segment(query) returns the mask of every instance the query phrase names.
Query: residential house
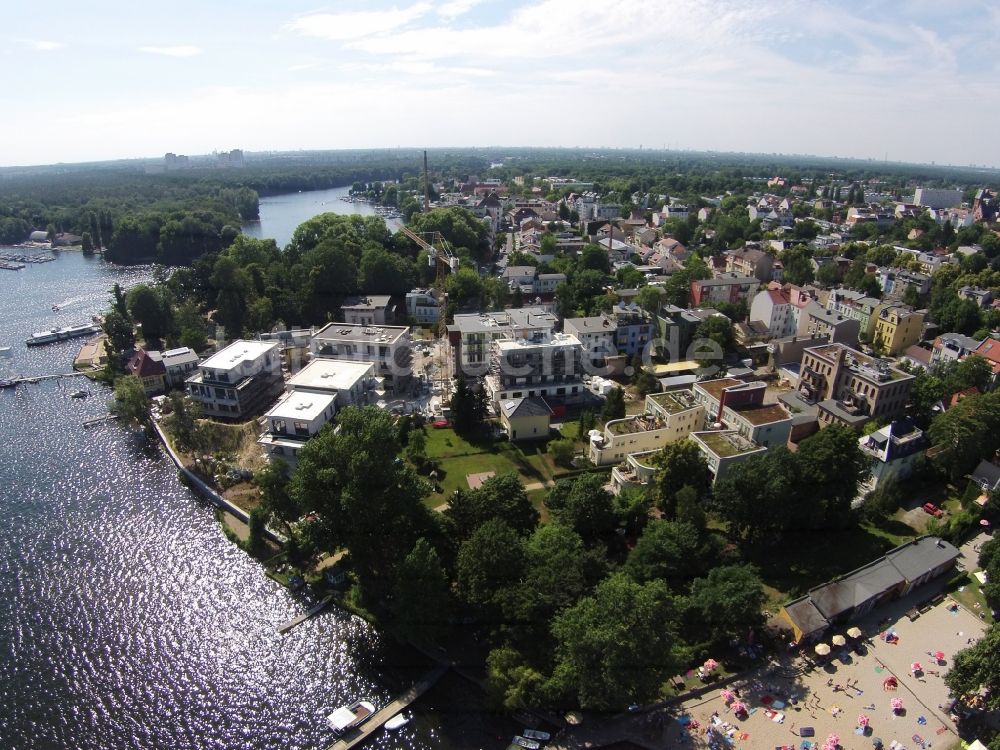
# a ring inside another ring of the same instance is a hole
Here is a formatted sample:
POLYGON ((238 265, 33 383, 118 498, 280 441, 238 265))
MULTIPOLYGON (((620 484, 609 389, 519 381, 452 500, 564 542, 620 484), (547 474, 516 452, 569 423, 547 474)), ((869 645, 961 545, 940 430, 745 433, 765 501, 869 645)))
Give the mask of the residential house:
POLYGON ((147 396, 162 394, 166 389, 166 370, 158 352, 145 350, 140 348, 128 361, 125 368, 127 373, 140 381, 147 396))
POLYGON ((412 374, 411 364, 412 360, 411 341, 408 326, 369 326, 341 323, 329 323, 311 337, 310 347, 313 357, 351 362, 371 362, 375 364, 375 375, 383 379, 386 390, 399 393, 409 385, 412 374))
POLYGON ((867 296, 864 292, 844 288, 832 290, 828 298, 826 308, 837 313, 846 318, 858 320, 861 332, 869 332, 872 327, 872 317, 881 302, 879 299, 867 296))
POLYGON ((965 299, 969 299, 975 302, 982 309, 989 307, 992 303, 994 299, 992 291, 987 289, 983 289, 972 286, 963 286, 958 291, 958 296, 965 299))
POLYGON ((773 283, 765 290, 759 292, 754 296, 750 306, 749 319, 751 323, 757 322, 762 323, 770 337, 784 337, 794 334, 798 327, 799 308, 792 304, 789 291, 773 283))
POLYGON ((846 317, 837 312, 825 309, 815 302, 810 302, 799 314, 798 335, 821 336, 826 337, 829 341, 840 342, 853 345, 857 343, 861 325, 858 320, 846 317))
POLYGON ((862 493, 874 491, 889 481, 898 481, 908 478, 912 473, 916 464, 923 455, 928 444, 923 432, 909 418, 897 419, 870 434, 859 438, 859 447, 869 462, 870 469, 868 475, 862 479, 862 493))
POLYGON ((954 207, 961 205, 963 198, 963 194, 962 190, 925 188, 919 187, 915 191, 912 203, 918 206, 937 209, 954 207))
POLYGON ((282 380, 280 367, 279 346, 277 342, 237 340, 200 363, 196 372, 186 379, 186 387, 191 398, 199 403, 203 413, 207 416, 235 419, 244 419, 259 414, 282 391, 282 380))
POLYGON ((433 325, 437 323, 440 317, 440 307, 433 289, 414 289, 406 294, 405 302, 408 318, 418 325, 433 325))
POLYGON ((611 310, 615 321, 615 346, 618 353, 631 357, 644 352, 654 337, 655 329, 655 324, 651 315, 633 302, 628 304, 619 303, 611 310))
POLYGON ((985 459, 980 461, 970 478, 970 479, 981 487, 984 493, 990 493, 994 492, 1000 488, 1000 466, 993 462, 985 459))
POLYGON ((702 428, 704 421, 704 406, 696 401, 691 391, 679 390, 675 391, 646 395, 644 413, 607 422, 602 432, 592 431, 589 443, 588 459, 595 465, 601 466, 623 462, 630 454, 657 450, 668 444, 688 437, 691 432, 702 428))
POLYGON ((270 409, 265 413, 266 429, 257 442, 262 446, 269 460, 280 458, 292 469, 296 465, 299 452, 308 440, 317 434, 333 417, 336 411, 336 394, 305 391, 292 391, 287 393, 270 409))
POLYGON ((772 271, 774 256, 759 249, 751 248, 741 248, 727 252, 727 261, 726 268, 727 272, 754 277, 759 281, 765 283, 772 279, 772 271))
POLYGON ((749 301, 750 296, 759 288, 759 282, 756 278, 734 273, 722 273, 714 278, 690 281, 690 306, 701 306, 716 302, 726 302, 735 304, 741 301, 749 301))
POLYGON ((552 410, 543 398, 523 397, 502 401, 499 405, 499 414, 501 426, 507 433, 509 441, 539 440, 548 438, 550 430, 550 418, 552 414, 552 410))
POLYGON ((917 272, 887 267, 880 267, 876 272, 876 277, 886 296, 901 298, 908 287, 915 287, 919 295, 926 295, 930 292, 931 279, 929 275, 917 272))
POLYGON ((341 316, 345 322, 355 325, 384 325, 391 321, 390 303, 391 297, 387 295, 369 295, 362 297, 349 298, 340 308, 341 316))
POLYGON ((931 356, 931 363, 936 364, 942 362, 957 361, 976 351, 979 347, 984 342, 958 333, 949 332, 940 335, 934 339, 931 356))
POLYGON ((536 266, 508 266, 502 271, 501 278, 509 287, 532 286, 536 272, 536 266))
POLYGON ((993 385, 1000 379, 1000 342, 991 336, 986 338, 976 349, 973 353, 985 358, 990 362, 993 372, 993 385))
POLYGON ((746 382, 728 377, 719 379, 697 382, 693 388, 694 401, 704 406, 702 429, 706 430, 723 428, 731 430, 755 444, 766 448, 786 445, 792 424, 791 416, 781 404, 764 404, 767 384, 760 381, 746 382))
POLYGON ((925 316, 925 311, 915 311, 900 303, 885 303, 878 306, 873 317, 874 323, 873 346, 891 356, 896 356, 920 340, 925 316))
POLYGON ((799 390, 819 405, 818 420, 822 426, 836 422, 859 430, 870 419, 891 419, 902 415, 908 400, 914 377, 890 365, 888 361, 872 357, 843 344, 833 343, 805 349, 800 366, 799 390))

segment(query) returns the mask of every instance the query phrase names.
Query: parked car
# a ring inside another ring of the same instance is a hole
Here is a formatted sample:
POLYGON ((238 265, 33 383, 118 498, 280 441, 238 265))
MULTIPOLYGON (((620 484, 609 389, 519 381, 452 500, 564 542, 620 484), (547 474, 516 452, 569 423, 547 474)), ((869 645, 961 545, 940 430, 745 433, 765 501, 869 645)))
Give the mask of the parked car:
POLYGON ((922 509, 927 513, 931 515, 936 518, 940 517, 944 514, 943 510, 933 503, 929 502, 923 504, 922 509))

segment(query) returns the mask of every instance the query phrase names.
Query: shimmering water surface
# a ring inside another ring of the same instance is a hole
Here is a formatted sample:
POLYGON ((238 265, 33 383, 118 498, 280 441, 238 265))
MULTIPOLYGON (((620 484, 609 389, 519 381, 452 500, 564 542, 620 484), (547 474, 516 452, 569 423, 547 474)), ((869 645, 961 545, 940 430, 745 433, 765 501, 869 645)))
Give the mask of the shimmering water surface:
MULTIPOLYGON (((80 422, 106 413, 109 389, 78 378, 0 390, 0 748, 321 748, 332 740, 323 719, 334 707, 364 696, 381 706, 419 673, 405 664, 411 658, 360 619, 333 608, 282 637, 274 626, 302 610, 304 605, 264 575, 262 568, 225 539, 210 509, 177 481, 173 466, 157 447, 111 423, 87 430, 80 422), (90 391, 88 399, 71 399, 69 394, 82 387, 90 391)), ((126 285, 149 277, 149 268, 120 269, 70 251, 55 261, 16 272, 0 271, 0 346, 12 346, 13 357, 0 360, 0 377, 68 372, 81 340, 28 349, 23 342, 33 331, 84 322, 107 305, 107 291, 115 280, 126 285)), ((448 711, 455 688, 444 687, 416 721, 396 734, 376 736, 369 746, 382 748, 499 747, 495 729, 486 737, 480 713, 468 708, 448 711)))
MULTIPOLYGON (((321 213, 358 214, 365 216, 377 215, 373 206, 366 203, 353 203, 340 200, 349 194, 349 186, 324 190, 316 190, 265 197, 260 199, 260 221, 245 223, 242 228, 245 233, 254 237, 275 239, 279 247, 284 247, 290 240, 296 228, 305 221, 321 213)), ((401 222, 394 220, 386 220, 387 225, 391 231, 395 231, 401 222)))

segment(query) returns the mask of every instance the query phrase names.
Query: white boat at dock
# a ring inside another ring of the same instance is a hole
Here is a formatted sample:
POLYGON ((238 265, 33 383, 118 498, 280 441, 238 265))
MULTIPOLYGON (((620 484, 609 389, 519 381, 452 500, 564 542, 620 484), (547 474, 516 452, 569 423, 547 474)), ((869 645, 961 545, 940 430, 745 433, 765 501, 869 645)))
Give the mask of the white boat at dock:
POLYGON ((384 726, 387 731, 394 731, 401 728, 406 725, 411 721, 411 717, 408 712, 402 712, 395 715, 386 722, 384 726))
POLYGON ((371 702, 364 700, 359 700, 347 706, 340 707, 326 717, 328 726, 338 735, 363 723, 375 713, 375 707, 371 702))
POLYGON ((101 326, 94 324, 86 324, 84 325, 72 326, 61 328, 53 328, 48 331, 38 332, 34 334, 25 341, 26 345, 31 346, 46 344, 92 334, 101 331, 101 326))
POLYGON ((512 741, 512 745, 529 750, 539 750, 542 745, 538 741, 521 736, 515 736, 512 741))

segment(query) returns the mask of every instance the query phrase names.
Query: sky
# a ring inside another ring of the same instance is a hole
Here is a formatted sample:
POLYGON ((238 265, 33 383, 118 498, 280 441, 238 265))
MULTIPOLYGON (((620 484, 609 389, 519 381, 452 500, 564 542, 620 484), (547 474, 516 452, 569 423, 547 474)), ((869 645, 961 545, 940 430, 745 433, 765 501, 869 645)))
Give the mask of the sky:
POLYGON ((0 166, 210 153, 215 150, 276 151, 311 149, 474 146, 630 147, 822 155, 985 166, 1000 166, 1000 4, 987 0, 830 1, 826 0, 465 0, 363 1, 172 0, 168 3, 35 0, 5 4, 0 11, 0 69, 4 70, 0 116, 0 166))

